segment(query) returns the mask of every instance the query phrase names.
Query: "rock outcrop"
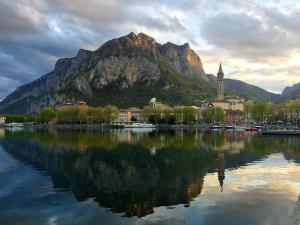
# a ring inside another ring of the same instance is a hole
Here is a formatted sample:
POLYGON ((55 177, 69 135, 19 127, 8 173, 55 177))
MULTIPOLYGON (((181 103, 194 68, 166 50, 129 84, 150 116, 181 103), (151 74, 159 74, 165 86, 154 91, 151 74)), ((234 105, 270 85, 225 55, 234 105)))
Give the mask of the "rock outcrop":
POLYGON ((125 90, 137 84, 142 84, 147 87, 159 83, 164 75, 162 68, 188 79, 196 78, 203 80, 207 80, 201 61, 197 54, 186 44, 179 46, 171 43, 167 43, 162 45, 158 43, 152 38, 142 33, 138 34, 131 33, 126 36, 108 41, 95 51, 91 51, 80 49, 76 57, 59 59, 56 63, 54 70, 29 84, 21 86, 14 92, 1 102, 0 107, 0 111, 4 112, 21 113, 30 113, 39 111, 42 107, 49 106, 56 107, 68 102, 75 103, 76 101, 83 100, 97 104, 97 100, 93 99, 97 94, 105 89, 125 90))

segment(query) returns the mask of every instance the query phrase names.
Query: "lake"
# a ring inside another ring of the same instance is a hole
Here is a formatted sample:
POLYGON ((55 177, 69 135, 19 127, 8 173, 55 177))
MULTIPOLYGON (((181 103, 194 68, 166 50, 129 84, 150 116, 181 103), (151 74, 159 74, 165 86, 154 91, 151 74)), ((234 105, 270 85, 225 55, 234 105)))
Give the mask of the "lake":
POLYGON ((258 134, 231 131, 227 132, 208 132, 196 130, 150 131, 126 130, 0 130, 0 225, 64 225, 68 224, 77 225, 97 224, 106 225, 132 224, 213 225, 227 225, 286 224, 293 212, 300 192, 300 137, 265 137, 258 134))

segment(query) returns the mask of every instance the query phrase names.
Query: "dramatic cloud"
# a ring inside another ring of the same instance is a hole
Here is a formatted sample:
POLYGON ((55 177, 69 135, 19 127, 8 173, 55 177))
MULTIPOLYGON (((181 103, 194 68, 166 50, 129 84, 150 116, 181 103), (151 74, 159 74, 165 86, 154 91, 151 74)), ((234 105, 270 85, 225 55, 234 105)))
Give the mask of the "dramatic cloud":
POLYGON ((272 0, 264 1, 264 5, 259 0, 247 0, 243 1, 233 0, 222 1, 218 0, 161 1, 157 0, 113 0, 109 1, 99 0, 75 0, 71 1, 63 0, 0 0, 0 99, 2 99, 19 85, 29 82, 52 70, 56 60, 62 57, 73 57, 80 48, 94 50, 101 46, 107 40, 133 32, 144 32, 155 38, 160 42, 170 41, 179 44, 187 42, 198 52, 203 62, 205 71, 209 73, 216 73, 218 62, 222 60, 227 77, 240 79, 273 91, 279 92, 287 85, 300 81, 299 77, 300 49, 300 7, 296 1, 282 1, 272 0))

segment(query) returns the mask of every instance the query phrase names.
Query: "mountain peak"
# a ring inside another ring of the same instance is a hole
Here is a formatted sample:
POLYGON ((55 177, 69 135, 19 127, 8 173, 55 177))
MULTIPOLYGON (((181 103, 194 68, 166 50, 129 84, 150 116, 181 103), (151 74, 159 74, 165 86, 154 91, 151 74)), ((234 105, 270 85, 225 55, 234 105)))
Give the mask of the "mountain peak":
MULTIPOLYGON (((42 107, 49 106, 56 107, 68 102, 76 103, 83 100, 92 105, 114 104, 119 103, 119 99, 115 102, 112 101, 121 89, 125 94, 127 89, 135 90, 139 85, 143 85, 142 90, 149 94, 140 96, 140 91, 131 96, 125 96, 129 101, 134 102, 138 98, 142 98, 138 106, 148 101, 149 96, 153 96, 153 90, 163 93, 163 98, 167 99, 167 96, 175 95, 177 89, 180 89, 183 84, 174 82, 184 79, 192 88, 190 78, 195 77, 199 78, 198 88, 194 97, 196 100, 202 96, 211 95, 213 89, 210 90, 208 84, 201 88, 201 83, 208 79, 203 69, 200 57, 191 49, 188 43, 181 45, 177 45, 169 42, 163 45, 159 44, 155 39, 143 33, 136 34, 132 32, 124 36, 113 39, 105 43, 94 52, 83 49, 80 49, 75 57, 59 59, 56 64, 54 70, 41 78, 19 88, 17 92, 14 92, 3 101, 0 106, 0 111, 11 111, 11 109, 18 113, 30 113, 39 111, 42 107), (169 87, 173 85, 176 88, 165 91, 164 87, 169 87), (168 76, 174 76, 173 80, 168 76)), ((182 101, 183 96, 174 98, 173 102, 182 101)), ((189 98, 189 104, 193 103, 190 97, 189 98)))

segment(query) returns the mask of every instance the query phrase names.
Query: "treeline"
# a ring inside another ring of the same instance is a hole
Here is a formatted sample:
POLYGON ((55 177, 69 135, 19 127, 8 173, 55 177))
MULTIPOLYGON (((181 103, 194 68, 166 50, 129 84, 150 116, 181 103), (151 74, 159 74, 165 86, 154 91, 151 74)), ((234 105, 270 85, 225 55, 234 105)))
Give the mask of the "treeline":
POLYGON ((188 106, 179 106, 172 108, 166 108, 162 109, 160 108, 156 109, 152 109, 149 107, 145 107, 142 111, 141 115, 144 121, 148 121, 152 123, 167 123, 171 124, 201 122, 205 122, 210 123, 215 122, 219 122, 223 121, 224 117, 224 110, 219 107, 213 108, 209 108, 202 110, 200 110, 194 107, 188 106))
POLYGON ((245 112, 247 119, 247 121, 253 121, 261 123, 275 123, 279 121, 283 123, 299 123, 300 117, 300 100, 296 100, 291 102, 273 105, 274 104, 260 103, 260 102, 252 104, 246 104, 245 107, 245 112))
MULTIPOLYGON (((55 110, 49 107, 43 108, 37 115, 24 115, 26 116, 19 115, 17 116, 13 115, 7 116, 6 121, 7 123, 16 122, 35 122, 47 124, 50 122, 52 123, 65 124, 96 124, 120 122, 119 120, 119 110, 116 106, 108 105, 104 107, 92 107, 86 106, 82 108, 75 106, 61 107, 55 110)), ((202 111, 196 108, 188 106, 182 106, 163 108, 159 108, 153 109, 147 106, 142 109, 138 118, 132 118, 132 120, 136 120, 154 123, 155 124, 161 123, 166 124, 192 123, 204 121, 210 123, 216 121, 222 121, 224 116, 224 112, 222 108, 213 109, 209 108, 202 111)))
POLYGON ((119 109, 114 106, 108 105, 104 107, 98 107, 92 108, 94 107, 85 106, 84 108, 74 107, 66 107, 58 108, 56 112, 56 122, 59 123, 77 123, 81 124, 86 123, 94 124, 101 123, 107 123, 114 122, 117 120, 119 113, 119 109))
POLYGON ((21 123, 29 122, 46 123, 67 123, 71 124, 94 123, 92 124, 99 123, 107 123, 112 122, 117 120, 119 111, 117 107, 108 105, 104 107, 98 107, 94 108, 92 107, 86 106, 82 108, 75 106, 69 107, 60 107, 55 110, 50 107, 43 108, 38 114, 32 115, 7 115, 5 122, 8 123, 16 122, 21 123))

